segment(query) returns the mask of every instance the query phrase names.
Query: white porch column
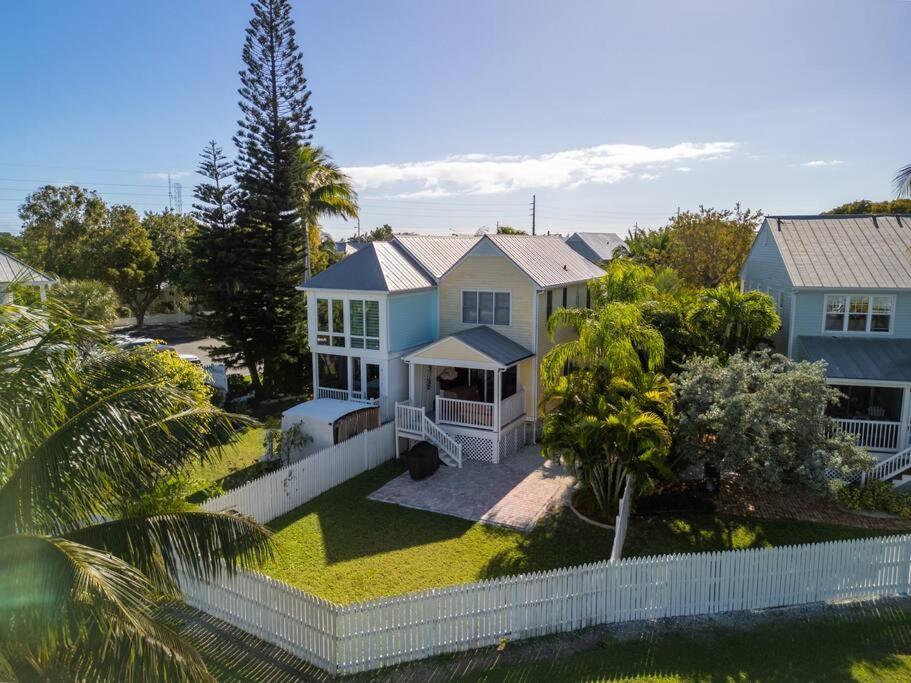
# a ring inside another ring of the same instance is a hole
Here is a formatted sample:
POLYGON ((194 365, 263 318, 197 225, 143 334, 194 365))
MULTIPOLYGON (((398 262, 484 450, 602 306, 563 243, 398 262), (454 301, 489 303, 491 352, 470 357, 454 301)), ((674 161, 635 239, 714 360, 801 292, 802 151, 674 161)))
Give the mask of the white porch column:
POLYGON ((42 284, 40 286, 39 284, 40 300, 41 302, 45 302, 47 298, 47 296, 46 285, 42 284))
POLYGON ((911 386, 904 386, 903 393, 901 415, 901 421, 899 435, 898 451, 902 451, 909 446, 909 431, 911 420, 911 386))
POLYGON ((493 420, 493 429, 499 433, 500 427, 501 400, 502 372, 499 370, 494 370, 494 397, 493 420))
POLYGON ((414 406, 415 397, 414 374, 415 376, 414 367, 414 362, 408 362, 408 382, 409 400, 414 406))

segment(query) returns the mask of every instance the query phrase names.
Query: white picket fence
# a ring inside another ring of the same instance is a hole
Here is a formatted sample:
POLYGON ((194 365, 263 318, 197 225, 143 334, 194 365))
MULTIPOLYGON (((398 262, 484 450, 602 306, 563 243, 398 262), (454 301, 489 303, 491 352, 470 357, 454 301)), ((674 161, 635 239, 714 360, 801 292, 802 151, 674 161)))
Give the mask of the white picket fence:
POLYGON ((324 601, 260 575, 245 573, 210 583, 182 580, 188 603, 287 650, 331 673, 354 673, 451 652, 493 645, 505 638, 513 640, 575 630, 589 626, 638 620, 760 609, 846 599, 865 599, 909 593, 911 586, 911 535, 907 535, 786 547, 628 559, 492 580, 342 606, 324 601))
POLYGON ((380 427, 364 432, 343 442, 312 454, 299 461, 262 476, 238 488, 205 502, 202 506, 203 510, 212 511, 235 510, 251 517, 261 523, 266 523, 290 511, 332 488, 395 457, 395 422, 390 422, 380 427))

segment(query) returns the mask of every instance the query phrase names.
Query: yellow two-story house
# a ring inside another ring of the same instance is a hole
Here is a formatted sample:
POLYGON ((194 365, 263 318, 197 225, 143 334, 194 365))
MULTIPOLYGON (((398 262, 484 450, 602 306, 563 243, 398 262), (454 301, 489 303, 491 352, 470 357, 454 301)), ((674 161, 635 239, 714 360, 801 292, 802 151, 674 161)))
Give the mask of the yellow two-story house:
POLYGON ((371 399, 395 408, 383 411, 396 420, 397 435, 402 441, 429 440, 439 447, 444 463, 459 465, 463 457, 497 463, 535 438, 541 387, 539 362, 552 343, 546 331, 547 318, 555 308, 589 306, 587 282, 604 274, 602 270, 554 236, 483 235, 478 237, 450 236, 399 236, 390 243, 371 244, 303 284, 310 308, 310 342, 314 355, 315 396, 359 401, 371 399), (365 349, 362 342, 364 301, 373 299, 375 348, 365 349), (368 396, 362 384, 367 373, 375 379, 372 395, 368 396), (364 357, 375 370, 365 373, 364 357))

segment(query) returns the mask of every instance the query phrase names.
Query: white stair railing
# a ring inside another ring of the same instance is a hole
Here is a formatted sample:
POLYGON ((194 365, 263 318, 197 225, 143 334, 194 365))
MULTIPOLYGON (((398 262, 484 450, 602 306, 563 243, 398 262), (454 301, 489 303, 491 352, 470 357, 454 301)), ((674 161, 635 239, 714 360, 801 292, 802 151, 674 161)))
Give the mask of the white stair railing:
POLYGON ((447 456, 452 462, 448 464, 462 468, 462 445, 444 431, 426 415, 425 408, 412 406, 410 401, 396 402, 395 409, 396 427, 398 431, 434 443, 443 453, 445 462, 447 456))
POLYGON ((911 447, 910 447, 876 464, 869 470, 861 475, 861 485, 869 479, 873 478, 886 481, 904 473, 911 467, 911 447))

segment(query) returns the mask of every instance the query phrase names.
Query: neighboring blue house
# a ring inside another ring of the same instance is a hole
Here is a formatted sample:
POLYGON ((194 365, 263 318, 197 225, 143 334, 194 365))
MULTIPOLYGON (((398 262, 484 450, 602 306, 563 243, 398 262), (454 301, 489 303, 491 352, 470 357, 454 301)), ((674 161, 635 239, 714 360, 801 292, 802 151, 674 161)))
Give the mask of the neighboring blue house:
POLYGON ((614 233, 588 232, 576 232, 566 239, 566 244, 581 255, 594 263, 599 264, 610 260, 617 256, 628 253, 626 244, 621 237, 614 233))
POLYGON ((774 297, 783 325, 775 340, 778 350, 797 360, 826 361, 828 381, 846 394, 843 402, 829 411, 842 428, 857 435, 860 443, 881 457, 909 448, 911 414, 911 226, 911 215, 818 216, 775 216, 765 219, 740 274, 743 291, 760 290, 774 297))

